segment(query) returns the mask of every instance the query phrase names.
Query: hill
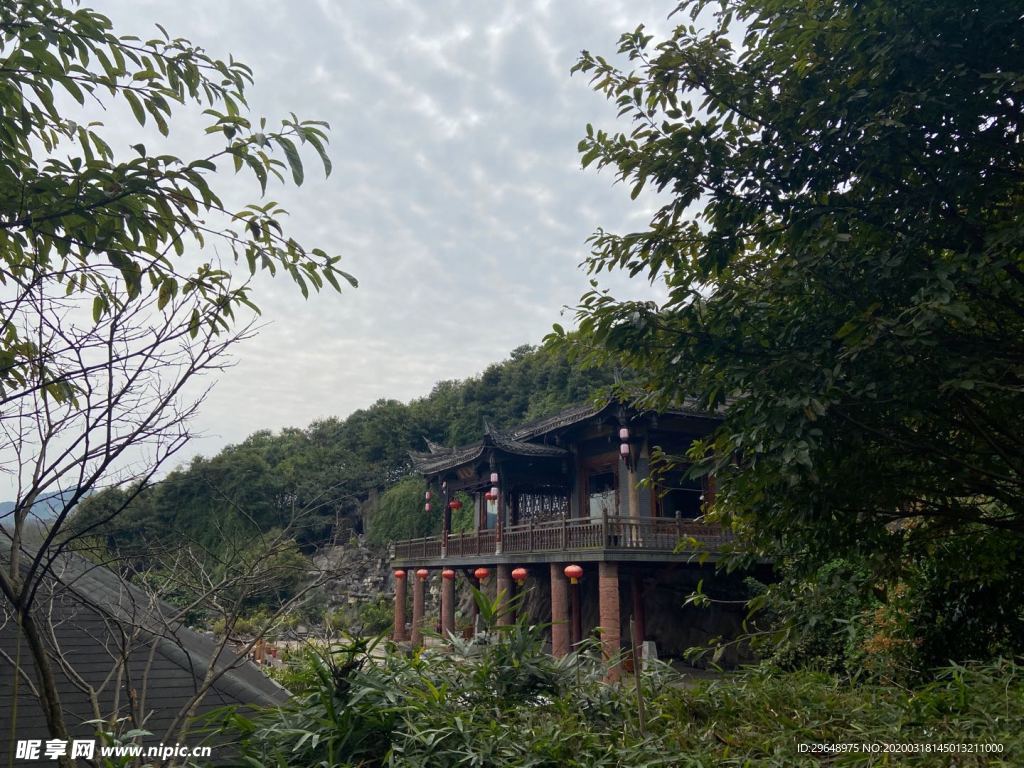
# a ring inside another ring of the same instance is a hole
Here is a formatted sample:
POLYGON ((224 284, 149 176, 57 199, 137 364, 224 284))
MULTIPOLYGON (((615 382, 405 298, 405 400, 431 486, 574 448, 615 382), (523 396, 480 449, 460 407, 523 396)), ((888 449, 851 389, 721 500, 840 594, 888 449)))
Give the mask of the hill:
POLYGON ((362 529, 362 508, 411 473, 407 451, 424 449, 425 439, 451 446, 478 438, 485 418, 499 428, 543 416, 587 399, 613 382, 608 371, 581 370, 559 354, 524 346, 513 350, 508 360, 488 366, 478 377, 438 382, 429 395, 406 403, 383 399, 342 419, 332 417, 316 421, 305 428, 289 428, 277 433, 257 431, 240 444, 228 446, 212 458, 199 457, 147 489, 113 488, 97 494, 82 505, 78 518, 84 523, 124 506, 124 511, 105 530, 109 546, 143 553, 157 543, 185 539, 198 541, 209 547, 287 525, 296 513, 305 517, 298 543, 306 548, 362 529))

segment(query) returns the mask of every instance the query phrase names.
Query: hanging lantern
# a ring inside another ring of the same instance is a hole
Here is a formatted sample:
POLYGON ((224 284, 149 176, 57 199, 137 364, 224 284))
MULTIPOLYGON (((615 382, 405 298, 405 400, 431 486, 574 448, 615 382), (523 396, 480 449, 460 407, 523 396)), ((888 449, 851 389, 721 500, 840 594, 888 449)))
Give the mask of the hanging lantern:
POLYGON ((497 484, 499 481, 499 476, 497 472, 491 472, 490 475, 490 481, 492 484, 497 484))
POLYGON ((497 499, 499 495, 499 490, 497 486, 493 486, 490 492, 494 499, 497 499))
POLYGON ((441 491, 443 492, 447 492, 447 481, 442 481, 441 486, 441 491))
POLYGON ((426 581, 429 577, 429 572, 426 568, 421 568, 416 571, 416 575, 420 581, 426 581))
POLYGON ((630 454, 630 447, 627 442, 620 445, 620 455, 627 458, 630 454))
POLYGON ((583 570, 581 566, 573 564, 565 567, 564 572, 565 576, 569 579, 571 584, 577 584, 583 575, 583 570))
POLYGON ((451 569, 444 569, 441 574, 443 579, 450 581, 455 578, 455 571, 451 569))
POLYGON ((395 579, 400 580, 405 579, 407 573, 403 570, 399 569, 394 571, 394 575, 395 579))
POLYGON ((485 567, 478 567, 474 572, 474 576, 478 581, 478 582, 482 583, 488 578, 489 574, 489 570, 485 567))
POLYGON ((432 497, 432 492, 428 489, 425 493, 425 499, 426 501, 430 501, 432 497))
POLYGON ((628 427, 623 426, 619 430, 619 436, 620 440, 624 442, 629 440, 630 434, 628 427))
POLYGON ((511 576, 514 581, 521 587, 525 581, 527 577, 527 569, 521 567, 517 567, 511 572, 511 576))
POLYGON ((463 507, 462 502, 458 499, 454 499, 449 502, 448 506, 450 510, 454 511, 458 511, 463 507))
POLYGON ((425 512, 430 512, 431 510, 431 504, 429 501, 424 504, 424 508, 425 512))

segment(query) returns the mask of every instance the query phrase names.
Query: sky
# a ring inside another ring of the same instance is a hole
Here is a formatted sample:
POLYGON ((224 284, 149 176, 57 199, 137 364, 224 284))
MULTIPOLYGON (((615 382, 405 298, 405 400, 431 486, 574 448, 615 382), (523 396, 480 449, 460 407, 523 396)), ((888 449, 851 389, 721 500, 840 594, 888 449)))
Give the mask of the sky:
MULTIPOLYGON (((571 325, 571 310, 589 284, 579 265, 588 253, 586 238, 599 227, 619 232, 644 228, 655 202, 647 195, 634 202, 611 173, 580 169, 576 147, 588 122, 602 128, 629 127, 616 119, 614 107, 589 88, 586 76, 568 74, 582 48, 613 58, 619 35, 643 22, 654 32, 669 30, 672 2, 629 1, 341 0, 176 0, 93 0, 87 4, 111 17, 118 33, 150 37, 157 22, 222 58, 230 54, 254 68, 249 107, 274 122, 289 114, 329 121, 333 174, 325 179, 308 156, 304 186, 270 188, 268 196, 290 209, 289 233, 305 244, 343 255, 342 267, 359 279, 359 289, 313 295, 307 302, 288 280, 258 280, 256 299, 262 310, 260 334, 235 349, 233 367, 220 375, 193 425, 202 436, 188 453, 210 455, 256 430, 306 426, 315 419, 344 416, 381 398, 406 400, 427 395, 437 381, 474 376, 521 344, 537 344, 556 322, 571 325)), ((181 156, 195 156, 202 122, 186 114, 171 124, 171 142, 181 156)), ((104 134, 117 151, 138 139, 130 120, 115 110, 106 115, 104 134)), ((602 281, 618 295, 658 296, 659 289, 613 276, 602 281)), ((250 203, 260 193, 253 180, 228 174, 218 182, 250 203)))

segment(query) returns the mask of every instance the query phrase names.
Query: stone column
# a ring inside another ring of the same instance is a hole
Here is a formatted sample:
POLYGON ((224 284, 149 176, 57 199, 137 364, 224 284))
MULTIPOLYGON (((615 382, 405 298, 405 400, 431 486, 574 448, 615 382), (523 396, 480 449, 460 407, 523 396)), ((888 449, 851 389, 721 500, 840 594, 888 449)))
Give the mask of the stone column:
POLYGON ((608 672, 608 680, 617 680, 620 672, 618 661, 621 644, 621 625, 619 591, 618 564, 614 562, 601 562, 599 566, 599 608, 602 649, 606 661, 615 662, 608 672))
POLYGON ((421 647, 423 638, 422 631, 423 627, 425 587, 426 579, 418 573, 413 584, 413 611, 411 637, 411 642, 414 647, 421 647))
POLYGON ((496 566, 497 578, 496 577, 497 599, 501 601, 502 605, 498 618, 498 625, 507 625, 511 624, 511 611, 507 607, 513 596, 513 583, 511 577, 511 566, 506 564, 500 564, 496 566))
POLYGON ((551 562, 550 567, 551 595, 551 645, 552 655, 556 657, 563 657, 569 653, 569 633, 570 632, 568 611, 568 583, 561 564, 551 562))
POLYGON ((407 639, 405 634, 406 614, 407 587, 406 580, 406 572, 401 570, 395 571, 395 594, 394 617, 393 639, 397 642, 403 641, 407 639))
POLYGON ((441 598, 441 628, 442 636, 447 640, 450 634, 455 633, 455 573, 452 569, 447 569, 442 572, 441 598))

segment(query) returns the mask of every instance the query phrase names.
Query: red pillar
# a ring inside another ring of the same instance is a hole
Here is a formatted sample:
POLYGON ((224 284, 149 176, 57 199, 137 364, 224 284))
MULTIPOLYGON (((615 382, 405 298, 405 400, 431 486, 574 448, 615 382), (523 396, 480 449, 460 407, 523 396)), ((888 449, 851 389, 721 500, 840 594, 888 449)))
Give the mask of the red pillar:
POLYGON ((455 574, 454 570, 447 569, 442 572, 441 601, 441 627, 442 635, 446 640, 455 630, 455 584, 454 580, 455 574))
POLYGON ((511 566, 500 564, 496 566, 497 576, 497 598, 501 603, 500 611, 498 617, 498 625, 507 625, 511 624, 511 612, 508 607, 508 605, 513 596, 513 584, 511 576, 511 566))
POLYGON ((614 562, 601 562, 599 566, 599 607, 602 649, 606 661, 615 663, 609 669, 608 680, 617 680, 620 672, 618 662, 621 646, 621 626, 618 571, 618 565, 614 562))
POLYGON ((407 639, 405 634, 407 590, 406 577, 405 571, 399 570, 395 572, 395 594, 394 617, 393 639, 397 642, 403 641, 407 639))
POLYGON ((562 657, 568 654, 569 650, 568 582, 559 563, 550 563, 551 596, 551 646, 552 654, 556 657, 562 657))
POLYGON ((411 637, 411 642, 414 647, 421 647, 423 636, 424 601, 426 577, 422 576, 418 573, 413 585, 413 611, 411 637))

